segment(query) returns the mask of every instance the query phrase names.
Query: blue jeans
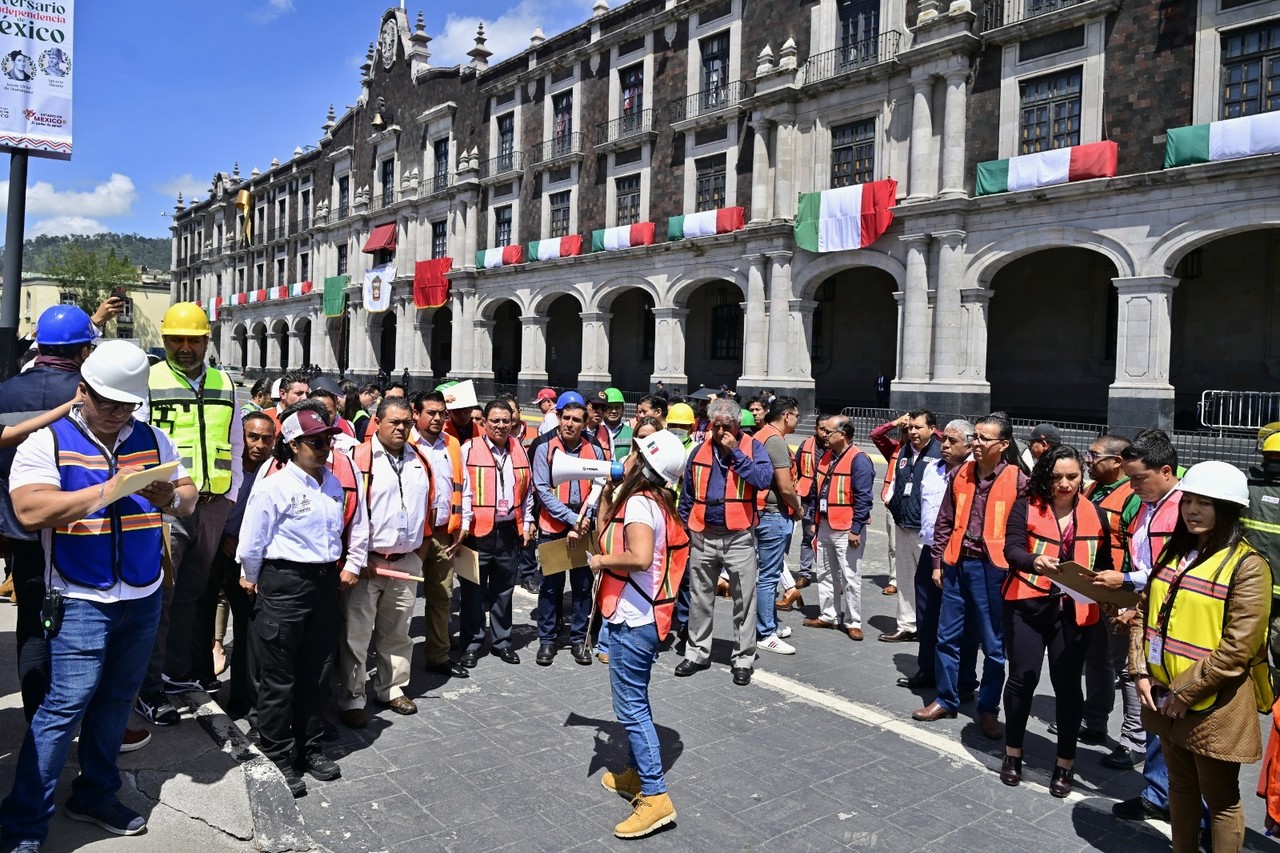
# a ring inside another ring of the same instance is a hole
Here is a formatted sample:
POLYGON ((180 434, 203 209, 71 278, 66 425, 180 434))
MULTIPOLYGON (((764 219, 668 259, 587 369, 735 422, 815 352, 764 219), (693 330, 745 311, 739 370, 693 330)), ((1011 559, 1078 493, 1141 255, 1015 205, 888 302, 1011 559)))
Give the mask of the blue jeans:
POLYGON ((1145 762, 1143 768, 1143 775, 1147 784, 1140 796, 1150 804, 1165 809, 1169 809, 1169 778, 1159 737, 1148 731, 1145 748, 1145 762))
POLYGON ((1005 659, 1003 643, 1003 610, 1000 588, 1005 574, 990 563, 970 558, 962 558, 957 566, 944 565, 942 596, 939 619, 935 674, 939 703, 952 712, 959 707, 959 673, 963 640, 968 625, 977 627, 984 658, 983 671, 977 698, 978 712, 998 712, 1005 676, 1005 659))
POLYGON ((777 587, 786 555, 790 548, 793 522, 779 513, 762 513, 755 529, 755 542, 759 568, 756 597, 756 627, 758 638, 763 639, 777 633, 776 607, 777 587))
POLYGON ((78 727, 80 732, 78 755, 80 774, 74 781, 67 805, 79 811, 91 811, 113 803, 121 784, 117 760, 131 706, 143 678, 155 638, 161 610, 161 590, 143 599, 106 604, 67 597, 60 633, 50 638, 51 678, 49 690, 34 717, 22 744, 11 793, 0 805, 0 841, 7 843, 31 839, 44 843, 55 808, 55 789, 78 727))
MULTIPOLYGON (((568 575, 571 592, 570 640, 575 643, 587 641, 592 602, 591 597, 593 581, 591 571, 584 566, 564 572, 541 576, 537 610, 537 621, 540 643, 554 643, 557 638, 563 610, 563 597, 566 575, 568 575)), ((539 544, 565 537, 540 534, 538 538, 539 544)))
POLYGON ((595 645, 595 649, 598 654, 609 654, 609 639, 611 631, 611 624, 606 620, 602 620, 595 645))
POLYGON ((624 622, 610 625, 610 658, 609 671, 615 717, 626 729, 628 737, 628 766, 636 767, 641 781, 641 793, 648 796, 664 793, 666 789, 658 736, 653 723, 648 689, 659 643, 656 625, 652 623, 634 628, 624 622))

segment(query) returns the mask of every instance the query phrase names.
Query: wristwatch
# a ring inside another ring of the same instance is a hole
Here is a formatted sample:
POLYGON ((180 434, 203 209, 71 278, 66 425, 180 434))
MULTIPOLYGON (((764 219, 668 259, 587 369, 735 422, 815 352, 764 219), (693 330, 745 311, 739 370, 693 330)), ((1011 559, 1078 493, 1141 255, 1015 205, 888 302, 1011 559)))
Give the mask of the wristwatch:
POLYGON ((173 497, 168 507, 169 512, 172 514, 181 504, 181 495, 175 490, 173 497))

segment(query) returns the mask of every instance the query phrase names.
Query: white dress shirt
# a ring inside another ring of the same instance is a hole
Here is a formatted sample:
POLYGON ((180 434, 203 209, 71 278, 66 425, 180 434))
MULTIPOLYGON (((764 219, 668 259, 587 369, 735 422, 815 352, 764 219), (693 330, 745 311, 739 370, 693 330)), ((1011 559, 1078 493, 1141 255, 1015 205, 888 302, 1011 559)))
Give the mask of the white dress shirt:
POLYGON ((1155 561, 1160 554, 1153 554, 1150 542, 1150 526, 1158 510, 1175 490, 1171 489, 1156 503, 1142 502, 1139 512, 1135 519, 1135 530, 1129 541, 1130 571, 1125 574, 1125 579, 1133 582, 1137 591, 1142 591, 1149 580, 1155 561))
POLYGON ((452 480, 452 461, 449 455, 446 437, 443 432, 439 433, 435 442, 431 442, 414 428, 410 438, 427 457, 431 465, 435 488, 434 497, 434 527, 443 528, 447 526, 451 508, 452 492, 454 484, 452 480))
POLYGON ((431 473, 411 446, 405 444, 397 460, 375 435, 372 439, 371 481, 368 499, 369 551, 398 556, 416 550, 421 546, 427 521, 428 497, 431 486, 431 473))
MULTIPOLYGON (((499 450, 486 434, 481 440, 486 443, 498 469, 498 490, 497 501, 500 505, 504 500, 508 509, 506 513, 495 513, 495 522, 500 523, 530 518, 533 511, 533 489, 531 483, 521 507, 514 507, 514 492, 515 478, 514 467, 508 452, 499 450)), ((462 527, 469 532, 472 528, 474 515, 472 505, 473 497, 472 486, 468 464, 473 441, 468 441, 462 447, 464 481, 463 488, 462 527)))
POLYGON ((948 481, 948 470, 945 462, 941 458, 930 462, 923 470, 921 479, 920 510, 920 540, 927 549, 932 546, 935 523, 940 510, 941 503, 946 492, 948 481))

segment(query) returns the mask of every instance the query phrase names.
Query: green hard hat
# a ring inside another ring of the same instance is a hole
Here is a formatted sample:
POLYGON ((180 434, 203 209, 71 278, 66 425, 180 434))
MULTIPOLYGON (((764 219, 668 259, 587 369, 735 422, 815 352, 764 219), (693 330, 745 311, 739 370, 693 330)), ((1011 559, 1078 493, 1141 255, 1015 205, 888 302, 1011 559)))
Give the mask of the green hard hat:
POLYGON ((756 420, 753 414, 749 410, 743 409, 741 412, 740 425, 744 427, 756 427, 756 420))
POLYGON ((451 388, 459 383, 456 381, 446 381, 436 386, 434 390, 438 392, 442 392, 451 388))
POLYGON ((622 392, 616 388, 610 387, 603 390, 607 404, 621 404, 625 402, 622 392))

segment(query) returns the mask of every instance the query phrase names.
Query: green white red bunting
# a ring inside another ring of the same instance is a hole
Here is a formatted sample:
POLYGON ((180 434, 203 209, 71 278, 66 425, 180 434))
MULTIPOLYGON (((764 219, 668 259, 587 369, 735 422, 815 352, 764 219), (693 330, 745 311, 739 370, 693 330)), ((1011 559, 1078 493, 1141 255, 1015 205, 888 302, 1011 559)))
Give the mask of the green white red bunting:
POLYGON ((1265 113, 1179 128, 1169 129, 1166 134, 1165 168, 1228 160, 1280 152, 1280 112, 1265 113))
POLYGON ((672 217, 668 221, 668 241, 709 236, 740 230, 745 227, 745 212, 743 207, 729 207, 672 217))
POLYGON ((1098 178, 1116 176, 1118 168, 1118 145, 1111 140, 1028 154, 1003 160, 982 162, 977 165, 976 196, 1033 189, 1098 178))
POLYGON ((523 263, 523 252, 520 244, 483 250, 477 252, 476 264, 477 268, 491 269, 523 263))
POLYGON ((800 247, 812 252, 828 252, 866 248, 882 235, 893 222, 892 208, 896 198, 896 181, 892 179, 878 181, 817 192, 801 194, 794 228, 796 244, 800 247))
POLYGON ((652 245, 655 240, 655 224, 651 222, 642 222, 631 225, 605 229, 593 230, 592 235, 592 252, 611 251, 645 245, 652 245))
POLYGON ((531 242, 528 246, 528 261, 552 260, 567 257, 582 255, 582 237, 578 235, 570 235, 563 237, 531 242))

